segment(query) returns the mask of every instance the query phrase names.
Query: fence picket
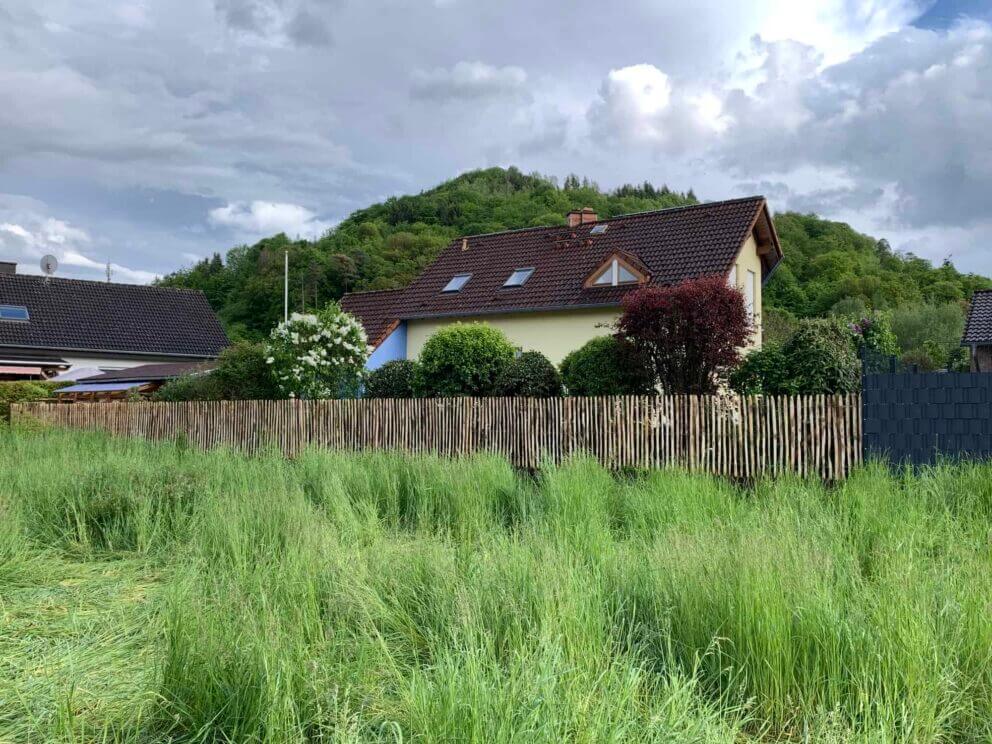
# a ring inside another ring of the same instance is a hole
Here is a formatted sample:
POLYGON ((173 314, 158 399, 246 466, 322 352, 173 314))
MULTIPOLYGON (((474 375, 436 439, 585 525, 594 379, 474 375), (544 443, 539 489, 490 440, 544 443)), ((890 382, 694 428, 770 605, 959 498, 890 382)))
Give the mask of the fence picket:
POLYGON ((538 468, 545 459, 558 463, 578 452, 587 452, 608 467, 684 467, 742 479, 790 471, 831 480, 844 479, 861 461, 862 422, 860 394, 822 396, 726 397, 684 395, 537 399, 512 398, 464 399, 191 402, 181 403, 120 402, 37 403, 13 404, 13 420, 34 419, 53 426, 106 431, 115 435, 171 440, 181 435, 197 447, 229 446, 250 454, 273 445, 291 457, 311 445, 350 450, 380 449, 460 455, 483 451, 501 454, 518 467, 538 468))

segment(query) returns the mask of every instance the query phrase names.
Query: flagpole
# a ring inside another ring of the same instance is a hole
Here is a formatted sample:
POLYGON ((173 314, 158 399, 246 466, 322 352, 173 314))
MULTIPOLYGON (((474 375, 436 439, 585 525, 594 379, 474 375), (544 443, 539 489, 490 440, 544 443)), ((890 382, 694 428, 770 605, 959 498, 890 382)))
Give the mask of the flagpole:
POLYGON ((288 256, 288 248, 284 253, 284 322, 288 322, 288 288, 289 284, 288 269, 289 265, 288 256))

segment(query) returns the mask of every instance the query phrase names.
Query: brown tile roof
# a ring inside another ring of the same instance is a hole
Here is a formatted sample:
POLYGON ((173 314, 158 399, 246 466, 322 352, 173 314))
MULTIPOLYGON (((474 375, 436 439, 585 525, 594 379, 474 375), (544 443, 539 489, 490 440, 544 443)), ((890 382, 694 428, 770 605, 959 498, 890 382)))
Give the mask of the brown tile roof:
POLYGON ((29 349, 68 350, 214 358, 229 343, 226 334, 201 291, 57 278, 0 273, 0 304, 27 307, 29 321, 0 321, 0 347, 19 347, 22 351, 29 349))
POLYGON ((992 290, 980 290, 975 292, 972 298, 966 325, 962 340, 962 344, 992 345, 992 290))
POLYGON ((375 346, 391 332, 397 319, 395 312, 396 301, 403 295, 404 289, 383 290, 348 293, 341 300, 342 309, 360 319, 365 329, 370 345, 375 346))
POLYGON ((766 258, 766 276, 782 256, 763 196, 739 199, 621 216, 575 227, 539 227, 456 239, 404 290, 393 291, 387 296, 376 293, 346 296, 341 304, 364 322, 370 341, 397 319, 557 309, 618 304, 631 287, 583 287, 584 281, 611 253, 634 256, 650 273, 650 285, 668 285, 693 277, 727 273, 742 245, 757 223, 774 247, 766 258), (516 268, 534 267, 534 273, 521 288, 501 286, 516 268), (448 293, 440 291, 455 274, 473 274, 461 291, 448 293), (596 224, 608 226, 602 234, 591 233, 596 224))

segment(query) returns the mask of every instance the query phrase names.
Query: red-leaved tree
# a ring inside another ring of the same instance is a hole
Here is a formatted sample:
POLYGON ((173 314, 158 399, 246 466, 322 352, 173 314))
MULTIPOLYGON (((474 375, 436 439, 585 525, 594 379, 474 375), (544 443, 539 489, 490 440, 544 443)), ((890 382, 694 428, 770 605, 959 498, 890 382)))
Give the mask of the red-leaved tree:
POLYGON ((628 293, 623 302, 623 313, 617 324, 617 337, 637 350, 648 360, 657 381, 666 393, 699 393, 712 392, 731 368, 740 363, 740 350, 749 340, 752 330, 742 292, 729 286, 724 277, 714 276, 688 280, 672 286, 647 288, 628 293))

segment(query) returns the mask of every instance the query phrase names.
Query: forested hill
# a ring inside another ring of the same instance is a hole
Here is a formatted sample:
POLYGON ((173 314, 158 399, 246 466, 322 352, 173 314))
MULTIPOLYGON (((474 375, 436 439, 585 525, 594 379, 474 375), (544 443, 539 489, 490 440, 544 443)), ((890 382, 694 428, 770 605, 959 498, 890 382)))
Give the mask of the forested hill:
MULTIPOLYGON (((569 175, 562 184, 541 175, 525 175, 515 168, 493 168, 464 174, 418 195, 393 198, 353 213, 331 232, 316 241, 292 241, 282 234, 230 250, 224 260, 219 255, 160 279, 159 284, 202 289, 233 337, 262 338, 282 316, 283 249, 290 250, 290 300, 292 308, 314 308, 351 290, 403 287, 454 237, 532 226, 563 224, 568 210, 591 205, 602 217, 696 203, 693 192, 680 193, 646 183, 605 192, 589 181, 569 175)), ((894 253, 885 242, 859 233, 847 225, 797 213, 780 213, 774 218, 786 257, 765 290, 766 321, 787 326, 792 318, 830 314, 854 315, 866 308, 891 310, 904 351, 921 351, 925 342, 951 349, 963 322, 963 303, 976 288, 992 286, 992 280, 959 272, 949 262, 937 267, 918 257, 894 253)))

